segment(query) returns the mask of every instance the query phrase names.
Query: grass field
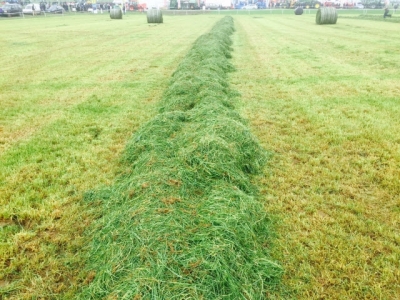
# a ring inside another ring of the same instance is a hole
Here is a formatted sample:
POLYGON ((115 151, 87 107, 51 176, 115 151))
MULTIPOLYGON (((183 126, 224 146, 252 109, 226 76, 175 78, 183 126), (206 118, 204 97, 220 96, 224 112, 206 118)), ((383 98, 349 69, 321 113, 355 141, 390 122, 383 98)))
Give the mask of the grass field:
MULTIPOLYGON (((275 221, 276 238, 270 241, 273 256, 285 270, 281 290, 270 297, 308 299, 395 299, 400 293, 400 229, 400 126, 399 45, 396 24, 372 20, 340 18, 335 26, 316 26, 313 15, 251 15, 233 15, 236 31, 233 35, 233 64, 238 71, 230 74, 230 85, 241 93, 240 113, 250 121, 249 126, 266 150, 274 153, 263 175, 252 180, 260 188, 265 209, 275 221)), ((148 27, 144 15, 128 15, 123 21, 111 20, 106 16, 73 16, 0 20, 2 31, 1 53, 8 61, 1 66, 0 90, 0 293, 5 299, 58 298, 73 298, 91 279, 84 269, 83 250, 89 242, 82 232, 93 222, 94 215, 81 201, 83 192, 112 184, 123 168, 120 161, 125 146, 138 127, 156 115, 157 104, 168 85, 171 76, 196 39, 208 31, 223 16, 213 14, 194 16, 165 16, 163 25, 148 27)))
POLYGON ((382 22, 370 22, 365 20, 339 19, 336 26, 314 26, 312 18, 306 18, 236 19, 237 34, 234 47, 235 51, 234 64, 238 69, 231 81, 242 94, 244 115, 250 119, 255 132, 266 148, 274 151, 275 155, 264 178, 259 180, 264 186, 266 209, 279 220, 277 227, 281 237, 277 240, 276 256, 286 269, 284 282, 299 298, 350 299, 395 299, 399 294, 399 213, 400 195, 399 100, 399 41, 395 39, 396 31, 395 26, 382 22))

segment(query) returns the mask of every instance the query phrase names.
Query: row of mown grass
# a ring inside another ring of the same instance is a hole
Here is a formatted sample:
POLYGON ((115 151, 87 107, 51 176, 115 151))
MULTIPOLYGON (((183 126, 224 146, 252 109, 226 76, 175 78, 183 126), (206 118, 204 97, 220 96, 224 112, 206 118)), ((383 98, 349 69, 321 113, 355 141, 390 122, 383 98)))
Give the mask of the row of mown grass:
POLYGON ((89 272, 87 283, 80 297, 84 299, 110 297, 157 299, 183 299, 194 298, 217 299, 225 298, 234 299, 262 299, 279 278, 282 269, 268 258, 269 223, 261 203, 257 200, 255 188, 250 184, 249 175, 258 173, 266 161, 267 155, 249 131, 245 122, 234 109, 235 95, 228 86, 227 74, 234 69, 229 62, 231 41, 230 36, 234 30, 232 17, 225 17, 214 26, 211 32, 200 37, 173 75, 172 80, 161 102, 158 115, 139 129, 128 144, 124 157, 126 171, 111 187, 95 192, 88 192, 85 198, 98 214, 99 219, 88 233, 92 241, 87 267, 89 272))

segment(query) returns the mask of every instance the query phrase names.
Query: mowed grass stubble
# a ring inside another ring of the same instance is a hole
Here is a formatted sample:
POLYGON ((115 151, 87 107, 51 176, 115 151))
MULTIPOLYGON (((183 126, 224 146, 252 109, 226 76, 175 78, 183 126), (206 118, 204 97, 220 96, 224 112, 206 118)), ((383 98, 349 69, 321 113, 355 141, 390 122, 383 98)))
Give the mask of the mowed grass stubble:
POLYGON ((252 128, 265 148, 276 153, 260 182, 264 185, 265 207, 277 220, 277 229, 280 236, 274 249, 276 257, 286 270, 283 282, 292 297, 303 299, 396 299, 400 292, 399 210, 400 206, 400 123, 398 118, 400 111, 399 60, 395 59, 399 54, 400 45, 395 27, 391 23, 362 20, 340 19, 340 11, 337 25, 316 26, 313 15, 262 18, 240 17, 235 18, 237 32, 235 36, 233 62, 238 71, 232 75, 233 86, 242 94, 244 115, 251 120, 252 128))
POLYGON ((81 273, 82 245, 87 242, 81 236, 82 230, 91 223, 92 216, 82 209, 80 202, 83 191, 112 182, 119 169, 120 154, 127 141, 139 125, 154 115, 154 105, 159 99, 177 65, 199 35, 209 30, 218 17, 206 22, 202 19, 192 18, 189 25, 186 19, 177 17, 173 21, 158 27, 148 26, 145 15, 130 15, 122 20, 112 20, 106 15, 86 15, 29 19, 5 19, 1 21, 3 42, 0 46, 2 57, 7 58, 7 64, 3 64, 0 82, 0 239, 0 294, 13 299, 39 297, 48 298, 65 295, 68 299, 87 276, 81 273))
MULTIPOLYGON (((395 298, 399 293, 399 200, 398 71, 398 41, 391 25, 384 22, 340 19, 335 26, 315 26, 315 16, 235 17, 233 64, 238 68, 231 81, 242 94, 243 111, 266 149, 276 154, 260 182, 264 187, 266 211, 275 215, 280 235, 274 254, 286 271, 284 282, 293 298, 395 298)), ((81 212, 81 191, 112 182, 119 169, 119 155, 133 131, 154 114, 154 105, 167 85, 170 76, 195 39, 210 29, 218 17, 205 16, 175 18, 170 27, 160 27, 153 31, 139 19, 126 19, 118 25, 94 16, 27 20, 2 20, 4 43, 0 45, 3 55, 16 58, 15 64, 2 66, 0 124, 1 151, 0 164, 1 241, 0 252, 0 292, 16 299, 36 297, 71 296, 87 277, 79 272, 81 261, 78 254, 83 243, 80 232, 92 222, 90 212, 81 212), (44 35, 40 39, 32 34, 34 29, 44 35), (42 62, 38 67, 36 56, 42 62)))

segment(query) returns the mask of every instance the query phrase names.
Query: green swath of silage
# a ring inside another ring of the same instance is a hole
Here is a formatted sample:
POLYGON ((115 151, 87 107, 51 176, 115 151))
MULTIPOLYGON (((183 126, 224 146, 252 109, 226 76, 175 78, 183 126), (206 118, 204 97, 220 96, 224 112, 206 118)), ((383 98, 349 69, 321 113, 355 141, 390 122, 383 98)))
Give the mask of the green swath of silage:
POLYGON ((269 242, 269 222, 262 205, 256 198, 256 189, 251 185, 249 175, 259 173, 266 162, 267 156, 247 127, 246 123, 234 109, 236 96, 227 83, 227 73, 234 69, 229 62, 231 41, 229 37, 233 31, 233 21, 231 17, 226 17, 216 23, 210 33, 199 38, 172 77, 170 86, 160 104, 160 113, 137 131, 127 145, 123 160, 127 170, 112 186, 103 190, 85 194, 90 206, 100 206, 98 220, 88 233, 92 241, 86 267, 94 279, 85 286, 79 297, 83 299, 98 299, 115 296, 124 299, 238 299, 264 299, 268 290, 278 283, 281 272, 280 266, 270 260, 266 246, 269 242))

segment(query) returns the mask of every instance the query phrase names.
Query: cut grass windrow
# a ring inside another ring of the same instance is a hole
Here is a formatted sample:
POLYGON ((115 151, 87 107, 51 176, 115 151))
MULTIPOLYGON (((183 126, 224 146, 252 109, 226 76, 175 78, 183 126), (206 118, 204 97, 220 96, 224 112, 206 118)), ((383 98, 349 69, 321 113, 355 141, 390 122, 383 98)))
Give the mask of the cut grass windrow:
POLYGON ((159 114, 139 129, 129 142, 123 159, 127 168, 114 185, 99 191, 87 192, 85 198, 98 213, 98 220, 88 233, 91 241, 87 265, 89 275, 80 297, 84 299, 110 297, 146 299, 264 299, 270 289, 276 285, 282 272, 281 267, 269 259, 269 222, 262 205, 257 199, 256 189, 251 185, 249 176, 260 172, 268 157, 247 127, 246 123, 234 109, 234 100, 237 95, 228 87, 227 74, 234 69, 229 62, 231 47, 230 36, 234 30, 232 17, 226 17, 216 23, 211 32, 200 37, 176 70, 160 104, 159 114))

